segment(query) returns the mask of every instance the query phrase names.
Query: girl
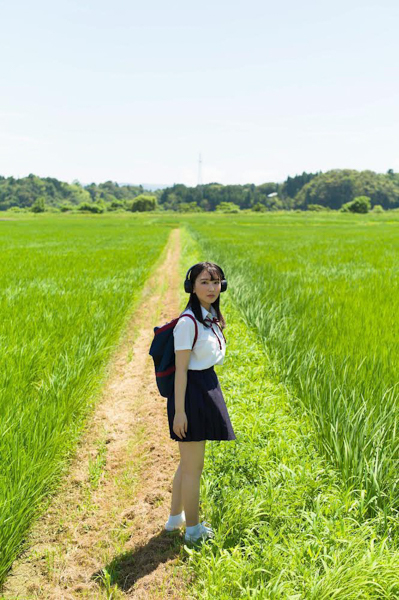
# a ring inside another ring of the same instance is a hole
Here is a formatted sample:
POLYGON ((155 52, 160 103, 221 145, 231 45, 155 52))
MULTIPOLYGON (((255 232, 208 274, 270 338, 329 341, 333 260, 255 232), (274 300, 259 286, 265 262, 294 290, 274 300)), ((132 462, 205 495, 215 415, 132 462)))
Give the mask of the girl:
POLYGON ((226 341, 222 330, 226 324, 219 307, 221 291, 225 291, 227 286, 222 269, 213 262, 201 262, 188 269, 184 288, 191 296, 183 313, 193 315, 197 321, 198 337, 192 350, 196 326, 191 317, 182 316, 173 330, 176 366, 174 392, 167 400, 167 411, 171 439, 179 441, 180 461, 174 477, 171 507, 171 514, 165 527, 169 532, 179 527, 186 521, 185 541, 195 541, 201 538, 214 537, 213 529, 204 521, 199 524, 199 504, 200 478, 204 466, 205 440, 232 440, 236 439, 214 366, 222 363, 225 355, 226 341))

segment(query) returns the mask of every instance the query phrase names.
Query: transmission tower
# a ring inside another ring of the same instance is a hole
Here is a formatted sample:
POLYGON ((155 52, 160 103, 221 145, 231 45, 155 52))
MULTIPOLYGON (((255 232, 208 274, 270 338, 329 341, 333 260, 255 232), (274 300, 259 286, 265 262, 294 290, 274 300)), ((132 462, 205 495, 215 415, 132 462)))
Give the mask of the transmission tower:
POLYGON ((202 186, 202 163, 201 154, 199 154, 198 171, 198 186, 202 186))
POLYGON ((197 187, 199 188, 200 201, 202 201, 203 197, 202 178, 202 161, 201 154, 199 154, 198 169, 198 183, 197 187))

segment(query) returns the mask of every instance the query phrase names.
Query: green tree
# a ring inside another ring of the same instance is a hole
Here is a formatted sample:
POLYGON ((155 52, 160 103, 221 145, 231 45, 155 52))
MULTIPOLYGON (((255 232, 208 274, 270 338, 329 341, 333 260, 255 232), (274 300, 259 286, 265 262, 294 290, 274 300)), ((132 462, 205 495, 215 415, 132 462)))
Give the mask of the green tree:
POLYGON ((178 209, 179 212, 202 212, 201 206, 200 208, 195 201, 191 202, 183 202, 179 204, 178 209))
POLYGON ((133 201, 131 205, 131 211, 135 212, 139 212, 152 211, 156 209, 157 204, 157 200, 155 196, 146 195, 144 194, 139 194, 133 201))
POLYGON ((318 212, 323 211, 330 210, 329 207, 327 207, 317 204, 309 204, 307 208, 310 211, 318 212))
POLYGON ((74 205, 69 202, 66 202, 60 205, 60 212, 66 212, 71 211, 74 207, 74 205))
POLYGON ((126 208, 124 201, 118 200, 113 200, 110 205, 108 205, 107 209, 108 211, 125 210, 126 208))
POLYGON ((41 212, 45 212, 46 209, 45 204, 45 197, 43 196, 39 196, 32 205, 31 207, 31 211, 37 213, 41 212))
POLYGON ((323 206, 328 206, 333 209, 340 209, 344 204, 352 201, 357 196, 369 196, 372 205, 380 204, 385 208, 392 208, 399 205, 399 181, 386 174, 378 174, 369 170, 359 172, 355 170, 345 169, 335 169, 319 175, 306 184, 298 193, 295 199, 295 205, 305 210, 309 204, 319 204, 323 206))
POLYGON ((252 211, 257 212, 266 212, 267 210, 265 205, 259 202, 255 204, 254 204, 252 208, 252 211))
POLYGON ((354 197, 353 201, 346 203, 341 207, 341 211, 344 212, 363 213, 367 213, 370 209, 371 204, 370 203, 370 198, 366 196, 359 196, 355 198, 354 197))
POLYGON ((216 208, 217 213, 218 212, 229 213, 236 213, 240 212, 240 208, 235 203, 231 202, 221 202, 216 208))
MULTIPOLYGON (((294 198, 301 189, 309 182, 321 172, 315 174, 303 172, 302 175, 298 175, 293 177, 288 176, 286 181, 282 184, 281 189, 281 195, 284 197, 289 197, 294 198)), ((269 193, 278 190, 274 189, 267 193, 269 193)))
POLYGON ((83 202, 78 206, 78 210, 84 212, 89 212, 97 214, 104 213, 106 208, 105 204, 101 201, 97 201, 95 202, 83 202))
POLYGON ((80 184, 70 184, 72 185, 65 184, 65 188, 64 191, 66 199, 70 202, 76 205, 82 203, 91 201, 91 197, 89 192, 85 189, 80 186, 80 184))

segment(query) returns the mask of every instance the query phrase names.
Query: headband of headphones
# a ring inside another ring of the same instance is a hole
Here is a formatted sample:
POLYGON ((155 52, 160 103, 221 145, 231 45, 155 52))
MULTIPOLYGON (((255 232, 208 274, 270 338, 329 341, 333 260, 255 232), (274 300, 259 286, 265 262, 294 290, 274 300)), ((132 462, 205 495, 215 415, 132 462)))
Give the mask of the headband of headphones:
MULTIPOLYGON (((184 289, 186 293, 192 293, 193 289, 193 286, 191 281, 189 278, 189 274, 192 269, 200 263, 196 263, 196 264, 190 267, 187 272, 186 275, 184 283, 184 289)), ((222 292, 226 291, 227 287, 227 281, 224 274, 222 268, 217 265, 220 270, 222 274, 221 287, 221 292, 222 292)))

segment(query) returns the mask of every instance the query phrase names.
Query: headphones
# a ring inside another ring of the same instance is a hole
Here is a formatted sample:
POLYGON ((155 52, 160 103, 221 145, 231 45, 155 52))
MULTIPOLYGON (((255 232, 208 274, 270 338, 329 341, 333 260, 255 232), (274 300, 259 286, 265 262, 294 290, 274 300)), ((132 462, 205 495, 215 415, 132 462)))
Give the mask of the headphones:
MULTIPOLYGON (((187 272, 186 275, 184 283, 184 289, 186 293, 192 293, 193 289, 193 285, 190 279, 189 278, 189 274, 192 269, 197 265, 201 263, 196 263, 196 264, 190 267, 187 272)), ((221 292, 222 292, 226 291, 227 287, 227 281, 224 274, 223 270, 217 265, 220 270, 222 274, 221 287, 221 292)))

